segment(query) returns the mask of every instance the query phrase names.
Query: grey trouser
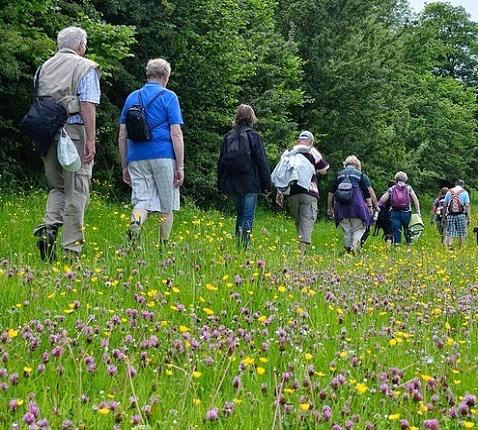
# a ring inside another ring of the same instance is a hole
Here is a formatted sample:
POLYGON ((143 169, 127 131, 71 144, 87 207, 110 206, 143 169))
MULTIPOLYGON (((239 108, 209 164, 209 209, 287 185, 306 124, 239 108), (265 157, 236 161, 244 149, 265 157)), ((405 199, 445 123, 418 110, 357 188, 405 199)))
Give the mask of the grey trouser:
POLYGON ((317 217, 317 198, 311 195, 303 193, 293 195, 288 198, 288 203, 290 211, 295 220, 296 227, 299 241, 306 243, 311 243, 311 238, 315 221, 317 217))
POLYGON ((366 227, 362 219, 356 218, 344 218, 339 223, 344 233, 344 238, 343 236, 344 243, 344 247, 355 251, 359 248, 361 239, 364 233, 365 233, 366 227))
MULTIPOLYGON (((65 250, 80 253, 84 242, 84 230, 83 226, 84 216, 88 205, 93 163, 88 164, 82 163, 80 170, 74 173, 64 171, 57 159, 57 142, 53 142, 47 154, 43 159, 47 182, 50 189, 43 223, 37 226, 34 232, 46 227, 55 227, 63 225, 62 246, 65 250)), ((86 133, 83 125, 74 124, 65 126, 66 131, 74 142, 82 161, 85 153, 86 133)))

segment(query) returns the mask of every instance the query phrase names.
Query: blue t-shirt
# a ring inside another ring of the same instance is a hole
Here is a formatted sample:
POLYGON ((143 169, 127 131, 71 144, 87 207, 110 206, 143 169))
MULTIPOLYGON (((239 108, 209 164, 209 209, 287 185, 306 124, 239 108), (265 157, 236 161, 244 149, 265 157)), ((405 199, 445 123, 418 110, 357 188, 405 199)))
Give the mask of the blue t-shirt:
POLYGON ((163 88, 161 84, 156 82, 147 82, 142 88, 131 93, 127 98, 120 116, 120 124, 126 124, 126 113, 131 106, 139 104, 139 91, 141 91, 142 103, 144 107, 155 95, 164 90, 164 92, 148 107, 146 111, 148 123, 151 129, 151 140, 143 142, 128 140, 128 147, 127 162, 150 159, 163 158, 175 159, 172 140, 170 134, 170 125, 179 125, 183 124, 182 116, 178 98, 174 92, 163 88))

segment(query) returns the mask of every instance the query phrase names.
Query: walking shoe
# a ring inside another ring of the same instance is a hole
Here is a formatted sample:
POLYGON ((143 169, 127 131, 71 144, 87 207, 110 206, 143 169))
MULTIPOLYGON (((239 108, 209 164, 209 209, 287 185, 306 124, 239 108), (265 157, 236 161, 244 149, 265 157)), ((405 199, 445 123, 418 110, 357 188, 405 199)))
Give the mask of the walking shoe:
POLYGON ((37 238, 37 246, 40 252, 40 256, 43 261, 52 261, 56 259, 55 249, 56 239, 58 231, 57 227, 45 226, 35 232, 34 234, 37 238))

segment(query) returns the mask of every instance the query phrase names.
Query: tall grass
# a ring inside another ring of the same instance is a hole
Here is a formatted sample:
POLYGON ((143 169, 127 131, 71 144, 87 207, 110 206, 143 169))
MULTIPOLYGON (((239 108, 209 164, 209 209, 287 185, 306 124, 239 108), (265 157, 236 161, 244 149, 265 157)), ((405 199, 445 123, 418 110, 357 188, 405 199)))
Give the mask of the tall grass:
POLYGON ((439 244, 437 234, 431 226, 409 252, 404 248, 389 251, 380 237, 371 237, 358 257, 342 254, 341 233, 329 222, 317 223, 311 251, 300 262, 292 220, 283 214, 257 213, 252 248, 246 252, 237 249, 233 234, 234 219, 220 213, 187 207, 176 214, 171 244, 165 249, 157 244, 158 219, 149 219, 138 251, 128 251, 125 234, 129 221, 129 206, 108 203, 94 193, 86 218, 87 245, 80 262, 71 264, 61 259, 49 265, 40 261, 31 232, 43 215, 44 195, 35 193, 1 197, 0 218, 0 390, 0 428, 28 428, 27 424, 47 428, 111 429, 115 428, 188 429, 216 428, 227 429, 365 429, 433 428, 438 423, 441 429, 470 428, 475 424, 477 287, 477 259, 472 237, 464 250, 445 251, 439 244))

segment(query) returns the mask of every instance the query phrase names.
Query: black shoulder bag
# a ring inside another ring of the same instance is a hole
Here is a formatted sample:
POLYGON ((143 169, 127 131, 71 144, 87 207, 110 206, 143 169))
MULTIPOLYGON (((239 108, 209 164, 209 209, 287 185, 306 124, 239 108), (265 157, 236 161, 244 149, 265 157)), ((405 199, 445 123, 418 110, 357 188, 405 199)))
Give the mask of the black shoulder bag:
POLYGON ((35 95, 35 99, 28 112, 23 118, 19 124, 20 130, 32 138, 34 145, 34 151, 43 157, 47 154, 50 146, 61 129, 65 124, 69 116, 66 109, 51 96, 38 96, 38 83, 42 67, 40 67, 35 77, 34 87, 35 95))
POLYGON ((138 90, 139 98, 139 104, 136 104, 130 107, 126 113, 126 127, 128 139, 136 141, 149 141, 151 138, 151 131, 160 125, 160 124, 150 127, 147 120, 147 108, 160 96, 165 92, 165 89, 159 91, 144 107, 141 92, 141 90, 138 90))

